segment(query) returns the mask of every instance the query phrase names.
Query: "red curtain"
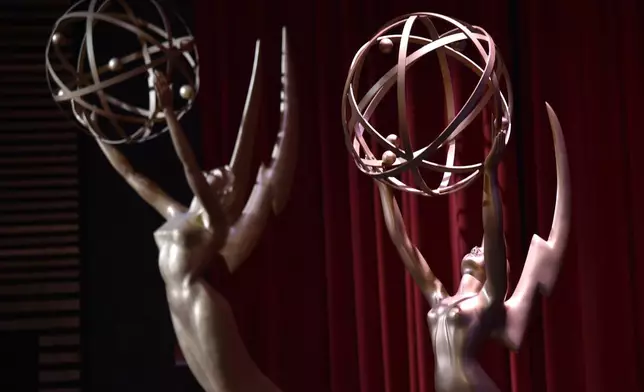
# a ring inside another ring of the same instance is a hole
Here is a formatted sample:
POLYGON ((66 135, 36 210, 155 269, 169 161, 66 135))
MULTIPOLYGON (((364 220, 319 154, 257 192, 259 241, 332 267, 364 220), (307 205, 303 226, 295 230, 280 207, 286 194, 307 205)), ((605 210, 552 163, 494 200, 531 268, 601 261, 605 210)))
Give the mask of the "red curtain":
MULTIPOLYGON (((243 267, 232 276, 216 276, 217 285, 231 301, 244 338, 258 366, 285 391, 378 392, 433 391, 432 350, 425 321, 428 307, 408 276, 385 231, 372 180, 358 172, 345 150, 340 115, 343 82, 354 53, 386 21, 407 12, 424 11, 443 13, 483 27, 493 36, 510 68, 517 95, 513 138, 504 158, 502 181, 511 283, 517 282, 532 233, 547 237, 551 222, 556 188, 552 141, 543 101, 549 101, 560 117, 567 143, 573 190, 573 226, 560 276, 551 297, 535 301, 531 324, 519 354, 511 354, 493 341, 482 353, 481 362, 503 391, 529 392, 614 391, 644 391, 644 296, 636 283, 644 279, 644 256, 637 243, 644 240, 644 158, 639 121, 644 103, 642 22, 644 5, 636 0, 608 1, 500 0, 454 0, 431 4, 425 1, 265 0, 196 0, 196 31, 201 57, 202 88, 199 99, 203 128, 203 148, 208 168, 226 163, 231 155, 250 74, 255 39, 260 38, 267 66, 260 75, 266 83, 263 119, 256 150, 256 161, 267 160, 279 124, 280 27, 286 26, 290 35, 299 104, 300 153, 294 188, 286 211, 268 224, 263 241, 243 267)), ((400 195, 410 233, 442 282, 452 291, 459 278, 460 258, 481 239, 481 182, 451 197, 429 199, 400 195)), ((410 99, 416 141, 421 145, 432 131, 442 127, 443 90, 427 76, 432 67, 415 73, 410 99)), ((486 138, 479 128, 466 134, 457 156, 469 163, 482 159, 486 138)), ((394 127, 386 99, 375 121, 380 130, 394 127)), ((468 75, 458 78, 462 93, 467 93, 468 75)), ((377 59, 367 78, 380 77, 377 59)))

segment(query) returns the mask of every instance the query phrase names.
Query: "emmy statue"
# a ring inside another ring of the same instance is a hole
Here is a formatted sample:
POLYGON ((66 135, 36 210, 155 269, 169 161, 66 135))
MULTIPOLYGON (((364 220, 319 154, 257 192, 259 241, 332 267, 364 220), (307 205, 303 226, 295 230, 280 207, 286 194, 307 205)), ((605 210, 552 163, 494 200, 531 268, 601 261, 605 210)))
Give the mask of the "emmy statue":
POLYGON ((508 74, 492 38, 482 29, 442 15, 430 13, 415 13, 400 17, 390 22, 357 52, 350 68, 343 96, 343 122, 347 147, 359 169, 377 181, 386 227, 404 264, 431 307, 427 317, 435 361, 435 388, 441 392, 482 391, 498 391, 498 388, 477 362, 476 355, 483 341, 490 338, 500 339, 509 349, 518 350, 523 339, 533 298, 538 290, 548 295, 556 280, 569 233, 570 211, 570 190, 567 154, 561 126, 552 108, 546 104, 554 141, 557 178, 556 202, 551 230, 547 240, 533 236, 522 274, 513 294, 507 299, 507 265, 500 192, 497 180, 497 168, 511 132, 512 92, 508 74), (395 189, 429 197, 450 194, 466 187, 482 174, 483 178, 482 218, 484 234, 481 246, 475 247, 462 260, 460 285, 454 295, 450 295, 431 270, 427 262, 408 236, 401 213, 393 193, 395 189), (427 146, 415 151, 410 140, 407 121, 405 79, 407 69, 423 56, 432 52, 436 53, 442 74, 448 123, 447 127, 427 146), (492 145, 485 161, 472 165, 454 165, 456 137, 484 110, 491 114, 492 145), (355 96, 362 66, 369 50, 376 45, 384 54, 392 51, 398 45, 397 63, 359 99, 355 96), (369 121, 382 98, 396 84, 398 107, 398 133, 383 137, 369 121), (460 110, 456 112, 448 57, 460 62, 480 77, 475 89, 460 110), (441 184, 432 190, 422 177, 420 167, 443 174, 441 184), (440 147, 447 147, 446 164, 433 163, 429 159, 440 147), (480 63, 463 54, 463 43, 468 43, 482 58, 480 63), (413 23, 422 22, 429 38, 411 34, 413 23), (435 21, 453 26, 451 30, 439 34, 435 21), (409 185, 398 178, 409 171, 415 185, 409 185), (409 44, 419 45, 419 49, 408 55, 409 44), (402 26, 401 34, 391 31, 402 26))
POLYGON ((154 0, 136 3, 149 5, 160 14, 163 28, 139 18, 126 1, 90 1, 77 3, 56 23, 47 50, 47 67, 54 99, 66 107, 85 129, 96 138, 101 149, 113 167, 136 192, 167 221, 153 234, 159 250, 159 266, 165 287, 174 330, 188 365, 202 387, 211 392, 275 392, 279 390, 258 368, 249 354, 240 335, 228 301, 210 285, 207 278, 208 265, 215 255, 220 253, 230 272, 235 271, 247 258, 257 243, 271 213, 279 214, 285 207, 293 180, 298 138, 295 127, 294 87, 291 81, 291 65, 283 29, 284 65, 284 97, 281 126, 269 165, 260 167, 247 200, 250 183, 252 150, 258 125, 262 90, 258 70, 263 67, 258 41, 251 79, 238 137, 230 164, 207 172, 201 170, 180 125, 179 119, 190 107, 198 91, 197 55, 194 40, 185 26, 186 35, 174 39, 170 18, 154 0), (188 208, 174 200, 154 183, 134 169, 113 144, 143 142, 168 131, 194 197, 188 208), (124 29, 138 38, 139 51, 120 57, 110 57, 104 65, 97 58, 97 22, 124 29), (143 96, 148 100, 148 109, 118 98, 107 89, 126 82, 132 83, 141 74, 147 83, 142 83, 143 96), (81 20, 84 27, 76 66, 72 65, 63 54, 63 47, 72 41, 66 29, 72 20, 81 20), (177 90, 185 106, 181 109, 175 109, 175 77, 183 77, 186 82, 177 90), (56 73, 56 69, 67 73, 67 78, 56 73), (121 13, 114 12, 119 6, 121 13))

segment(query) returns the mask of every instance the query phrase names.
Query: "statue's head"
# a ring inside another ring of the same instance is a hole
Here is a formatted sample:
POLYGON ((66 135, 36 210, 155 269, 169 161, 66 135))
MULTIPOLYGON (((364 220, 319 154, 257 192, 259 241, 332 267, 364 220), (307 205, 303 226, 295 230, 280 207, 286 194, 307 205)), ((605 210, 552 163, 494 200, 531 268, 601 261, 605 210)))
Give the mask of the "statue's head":
POLYGON ((234 175, 228 165, 219 167, 203 173, 207 181, 213 192, 219 195, 222 195, 228 193, 232 190, 234 179, 234 175))
POLYGON ((235 176, 229 166, 225 165, 226 166, 219 167, 203 173, 212 191, 216 195, 224 210, 226 210, 230 205, 232 201, 233 188, 235 176))
MULTIPOLYGON (((234 175, 228 165, 225 166, 202 172, 211 190, 218 200, 225 211, 231 202, 232 193, 234 182, 234 175)), ((192 201, 190 208, 191 211, 201 211, 203 208, 198 198, 195 197, 192 201)))
POLYGON ((473 277, 480 282, 484 284, 486 277, 485 267, 484 250, 483 246, 480 247, 476 246, 467 254, 463 258, 461 264, 461 272, 463 276, 468 275, 473 277))
MULTIPOLYGON (((467 254, 463 258, 461 264, 461 271, 462 277, 460 285, 463 290, 476 292, 481 289, 486 280, 486 273, 484 251, 484 246, 476 246, 467 254)), ((506 266, 508 273, 510 269, 510 265, 506 259, 506 266)))
POLYGON ((459 292, 466 292, 475 293, 480 291, 485 283, 486 277, 484 253, 483 246, 479 247, 475 247, 467 254, 463 258, 461 264, 461 278, 459 292))

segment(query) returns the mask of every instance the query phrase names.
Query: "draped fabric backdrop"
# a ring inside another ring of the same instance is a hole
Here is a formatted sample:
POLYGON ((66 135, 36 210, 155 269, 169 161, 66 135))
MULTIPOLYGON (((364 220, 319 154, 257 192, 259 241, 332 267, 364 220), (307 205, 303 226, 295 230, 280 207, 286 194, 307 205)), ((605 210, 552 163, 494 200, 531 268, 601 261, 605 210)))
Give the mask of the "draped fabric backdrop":
MULTIPOLYGON (((504 392, 640 391, 644 389, 644 298, 636 284, 644 279, 644 257, 635 244, 644 240, 644 160, 639 120, 644 100, 642 23, 644 5, 635 0, 568 2, 550 0, 422 1, 266 0, 196 1, 196 30, 202 62, 200 102, 205 162, 209 168, 226 163, 232 152, 250 75, 255 38, 261 38, 265 64, 260 76, 265 82, 262 125, 256 146, 256 163, 268 160, 279 122, 280 27, 288 27, 299 103, 299 162, 290 202, 282 215, 271 220, 259 247, 239 271, 231 276, 213 271, 215 283, 232 302, 242 334, 257 364, 286 392, 433 391, 433 358, 425 319, 428 308, 404 268, 385 230, 379 204, 372 181, 357 170, 345 150, 340 115, 343 84, 354 53, 388 20, 411 11, 440 12, 482 27, 492 35, 510 69, 516 94, 513 137, 503 161, 502 176, 505 222, 512 286, 519 278, 532 233, 548 236, 555 199, 555 163, 544 101, 550 102, 560 118, 568 147, 573 194, 572 230, 560 277, 550 298, 536 300, 530 326, 520 353, 511 354, 494 341, 485 349, 480 361, 504 392)), ((457 285, 461 257, 481 240, 481 180, 468 189, 446 198, 400 197, 409 231, 436 274, 451 291, 457 285)), ((418 146, 444 127, 443 98, 437 66, 421 62, 412 69, 409 95, 414 137, 418 146)), ((489 143, 480 122, 463 134, 458 156, 461 163, 481 160, 489 143)), ((385 135, 397 128, 394 96, 386 98, 374 121, 385 135)), ((382 75, 383 64, 393 64, 395 58, 375 52, 363 71, 372 82, 382 75)), ((472 77, 457 70, 457 102, 462 105, 472 85, 472 77)))

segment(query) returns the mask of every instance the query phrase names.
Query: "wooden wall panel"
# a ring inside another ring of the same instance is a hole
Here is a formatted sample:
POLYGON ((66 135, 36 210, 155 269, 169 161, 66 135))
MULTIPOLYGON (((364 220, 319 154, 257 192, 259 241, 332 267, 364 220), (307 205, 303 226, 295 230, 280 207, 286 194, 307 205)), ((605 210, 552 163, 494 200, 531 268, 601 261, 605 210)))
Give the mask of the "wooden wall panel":
POLYGON ((51 98, 45 78, 44 57, 46 43, 54 22, 69 7, 70 1, 50 0, 3 0, 0 6, 0 115, 0 334, 21 331, 36 334, 38 341, 38 373, 39 391, 79 391, 81 374, 79 217, 79 198, 77 128, 59 110, 51 98))

